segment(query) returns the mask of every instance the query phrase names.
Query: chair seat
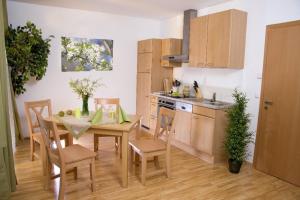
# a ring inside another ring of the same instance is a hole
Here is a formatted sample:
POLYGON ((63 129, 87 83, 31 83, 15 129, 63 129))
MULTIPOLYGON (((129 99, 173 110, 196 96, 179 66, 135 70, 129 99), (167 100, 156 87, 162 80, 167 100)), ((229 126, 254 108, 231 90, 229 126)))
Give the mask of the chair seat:
MULTIPOLYGON (((68 164, 84 160, 94 158, 97 154, 90 150, 80 145, 76 144, 75 145, 71 145, 64 148, 62 150, 65 160, 66 163, 68 164)), ((58 151, 53 152, 56 154, 58 154, 58 151)))
POLYGON ((156 140, 152 139, 137 139, 139 140, 134 140, 129 142, 129 145, 133 146, 134 148, 138 149, 142 152, 146 153, 151 152, 163 150, 166 150, 166 143, 164 141, 157 139, 156 140))

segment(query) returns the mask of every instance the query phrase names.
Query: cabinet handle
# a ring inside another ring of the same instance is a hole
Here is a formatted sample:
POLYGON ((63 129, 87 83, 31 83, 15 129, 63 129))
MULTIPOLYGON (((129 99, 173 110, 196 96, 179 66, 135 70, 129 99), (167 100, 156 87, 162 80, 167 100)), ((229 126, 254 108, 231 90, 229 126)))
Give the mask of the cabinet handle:
POLYGON ((204 63, 197 63, 197 66, 203 67, 204 65, 204 63))
POLYGON ((207 66, 214 66, 214 64, 212 63, 207 63, 207 66))
POLYGON ((199 117, 194 117, 196 116, 192 117, 195 119, 199 119, 199 117))

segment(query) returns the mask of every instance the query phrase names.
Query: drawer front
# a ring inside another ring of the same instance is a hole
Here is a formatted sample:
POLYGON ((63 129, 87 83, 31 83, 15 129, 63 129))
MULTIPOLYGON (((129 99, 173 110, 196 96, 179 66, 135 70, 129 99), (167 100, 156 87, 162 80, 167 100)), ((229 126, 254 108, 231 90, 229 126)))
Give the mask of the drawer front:
POLYGON ((213 109, 211 109, 199 106, 193 106, 193 113, 196 114, 203 115, 208 117, 215 118, 215 110, 213 109))

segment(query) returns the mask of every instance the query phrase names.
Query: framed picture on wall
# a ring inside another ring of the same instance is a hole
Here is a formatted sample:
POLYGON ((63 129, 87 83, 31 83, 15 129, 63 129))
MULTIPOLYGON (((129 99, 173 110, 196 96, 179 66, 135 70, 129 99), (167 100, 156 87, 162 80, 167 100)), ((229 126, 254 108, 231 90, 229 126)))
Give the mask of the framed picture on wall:
POLYGON ((111 71, 113 68, 113 40, 101 39, 93 39, 70 37, 61 37, 61 66, 63 72, 68 72, 72 71, 76 72, 85 71, 111 71))

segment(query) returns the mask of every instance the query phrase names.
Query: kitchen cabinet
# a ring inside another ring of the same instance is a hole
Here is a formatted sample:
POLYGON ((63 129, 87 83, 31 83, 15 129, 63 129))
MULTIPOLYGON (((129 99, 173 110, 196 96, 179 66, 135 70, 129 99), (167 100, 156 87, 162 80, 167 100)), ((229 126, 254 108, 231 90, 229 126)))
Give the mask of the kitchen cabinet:
POLYGON ((191 20, 190 45, 190 66, 197 67, 222 68, 244 68, 245 41, 246 37, 247 13, 239 10, 232 9, 229 10, 200 17, 191 20))
POLYGON ((150 104, 149 106, 150 99, 149 94, 151 91, 151 75, 148 73, 138 73, 137 78, 137 114, 142 116, 142 118, 141 123, 145 126, 149 127, 150 113, 150 104))
POLYGON ((192 130, 191 136, 192 146, 196 149, 207 154, 212 155, 214 130, 214 126, 215 120, 212 118, 205 116, 201 115, 193 114, 192 119, 192 125, 191 132, 192 130))
POLYGON ((198 106, 193 106, 193 110, 191 126, 191 146, 198 152, 200 157, 209 162, 214 163, 219 162, 225 160, 224 138, 226 133, 227 119, 225 111, 221 110, 216 110, 204 107, 198 106))
POLYGON ((149 40, 138 41, 137 69, 137 87, 136 106, 137 114, 142 116, 141 124, 145 127, 150 128, 150 94, 151 92, 162 91, 163 89, 163 80, 166 78, 172 78, 173 74, 173 68, 165 68, 161 67, 160 63, 161 59, 161 39, 147 39, 149 40))
POLYGON ((185 144, 190 145, 191 137, 191 127, 192 117, 192 113, 179 110, 176 110, 176 114, 177 120, 175 126, 175 140, 185 144))
POLYGON ((153 57, 152 53, 139 53, 138 56, 138 60, 137 64, 138 62, 138 67, 137 69, 138 73, 142 72, 146 73, 150 73, 151 69, 153 63, 152 62, 153 57))
POLYGON ((191 19, 190 34, 190 45, 189 49, 190 53, 189 58, 189 65, 193 67, 200 66, 205 66, 206 64, 206 59, 207 39, 207 34, 208 16, 202 16, 204 17, 199 17, 192 20, 191 19))
POLYGON ((149 40, 144 40, 138 41, 138 53, 150 53, 154 50, 156 50, 157 42, 158 44, 159 39, 147 39, 149 40))
POLYGON ((161 66, 166 67, 180 67, 181 65, 181 63, 172 62, 163 59, 164 56, 173 55, 180 55, 182 51, 182 39, 169 38, 167 39, 162 39, 162 53, 161 66))

